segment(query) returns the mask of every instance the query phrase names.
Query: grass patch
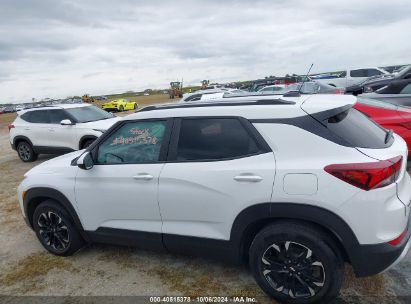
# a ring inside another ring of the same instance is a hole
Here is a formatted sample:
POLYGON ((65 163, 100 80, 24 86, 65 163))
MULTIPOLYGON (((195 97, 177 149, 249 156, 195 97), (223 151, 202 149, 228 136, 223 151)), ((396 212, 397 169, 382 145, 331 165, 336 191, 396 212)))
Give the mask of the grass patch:
POLYGON ((55 256, 48 253, 36 253, 38 254, 33 254, 21 260, 14 266, 8 271, 3 274, 0 279, 0 285, 10 286, 14 285, 18 283, 27 282, 34 282, 39 277, 47 275, 49 271, 58 269, 59 270, 73 270, 72 264, 66 260, 67 258, 55 256))

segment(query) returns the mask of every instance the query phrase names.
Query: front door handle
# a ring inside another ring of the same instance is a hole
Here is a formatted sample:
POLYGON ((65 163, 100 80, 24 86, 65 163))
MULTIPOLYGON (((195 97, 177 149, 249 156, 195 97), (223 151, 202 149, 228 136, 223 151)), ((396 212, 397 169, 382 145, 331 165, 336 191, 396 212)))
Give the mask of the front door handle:
POLYGON ((259 182, 263 180, 264 179, 260 176, 251 174, 241 174, 239 175, 234 177, 234 180, 241 182, 243 181, 246 182, 259 182))
POLYGON ((54 132, 56 130, 54 128, 50 128, 48 129, 50 132, 54 132))
POLYGON ((146 180, 144 181, 152 180, 153 178, 153 176, 149 174, 145 173, 141 173, 143 174, 138 174, 134 176, 133 175, 133 179, 138 180, 146 180))

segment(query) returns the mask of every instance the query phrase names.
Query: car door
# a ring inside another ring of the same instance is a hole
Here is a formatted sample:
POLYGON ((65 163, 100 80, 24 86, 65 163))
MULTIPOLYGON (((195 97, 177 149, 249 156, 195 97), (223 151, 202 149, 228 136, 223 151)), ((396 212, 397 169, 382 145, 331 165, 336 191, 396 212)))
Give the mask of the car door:
POLYGON ((161 173, 159 185, 159 201, 163 222, 163 237, 166 247, 172 248, 175 235, 228 240, 233 222, 236 216, 249 205, 270 202, 275 172, 275 162, 273 153, 251 124, 244 119, 234 117, 222 118, 199 118, 176 119, 173 131, 168 160, 161 173))
POLYGON ((49 117, 48 110, 34 110, 29 112, 27 119, 30 123, 24 127, 24 131, 27 136, 35 147, 49 147, 53 145, 53 143, 50 139, 49 135, 50 121, 49 117))
POLYGON ((61 121, 67 119, 73 122, 73 118, 72 118, 62 109, 50 109, 49 112, 50 122, 49 129, 49 140, 53 142, 53 147, 63 148, 76 149, 79 143, 75 143, 76 134, 76 130, 75 125, 61 125, 61 121))
POLYGON ((104 135, 101 142, 91 152, 95 163, 92 169, 88 170, 79 169, 76 177, 75 190, 78 209, 85 229, 92 231, 133 231, 158 233, 161 237, 161 220, 158 203, 158 182, 160 173, 163 167, 169 138, 170 121, 163 120, 150 120, 128 121, 121 123, 109 133, 104 135))

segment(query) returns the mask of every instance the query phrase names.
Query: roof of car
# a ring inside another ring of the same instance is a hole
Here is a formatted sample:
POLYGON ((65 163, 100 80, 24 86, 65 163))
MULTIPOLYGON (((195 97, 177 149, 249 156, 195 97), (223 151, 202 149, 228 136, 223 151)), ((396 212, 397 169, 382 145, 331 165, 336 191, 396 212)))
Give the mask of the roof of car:
POLYGON ((49 109, 66 109, 82 107, 91 106, 91 104, 85 103, 78 103, 74 104, 59 104, 46 106, 42 106, 34 107, 32 108, 19 111, 19 114, 22 114, 31 111, 49 109))
POLYGON ((313 113, 355 104, 356 100, 355 96, 343 95, 326 95, 322 94, 308 95, 289 94, 289 96, 283 95, 252 95, 226 96, 209 101, 203 101, 179 103, 170 103, 145 107, 135 113, 121 118, 125 120, 178 117, 203 116, 239 116, 251 119, 266 118, 287 118, 307 115, 307 113, 313 113))

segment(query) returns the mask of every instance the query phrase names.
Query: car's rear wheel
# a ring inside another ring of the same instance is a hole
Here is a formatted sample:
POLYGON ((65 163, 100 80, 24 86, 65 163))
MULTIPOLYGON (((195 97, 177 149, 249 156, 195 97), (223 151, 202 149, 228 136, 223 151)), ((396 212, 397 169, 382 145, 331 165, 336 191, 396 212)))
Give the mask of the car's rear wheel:
POLYGON ((38 154, 34 152, 33 148, 31 145, 31 144, 26 141, 19 141, 16 148, 19 158, 24 162, 31 162, 35 161, 38 157, 38 154))
POLYGON ((73 223, 72 219, 65 209, 60 206, 59 204, 52 200, 47 200, 39 205, 34 211, 33 220, 33 227, 37 236, 44 248, 55 255, 66 256, 73 254, 83 247, 84 241, 73 223))
POLYGON ((250 268, 257 282, 266 293, 282 303, 316 303, 320 301, 327 303, 337 297, 342 283, 344 271, 344 265, 341 255, 331 249, 330 242, 326 234, 312 226, 298 223, 285 222, 269 225, 257 234, 250 247, 250 268))

